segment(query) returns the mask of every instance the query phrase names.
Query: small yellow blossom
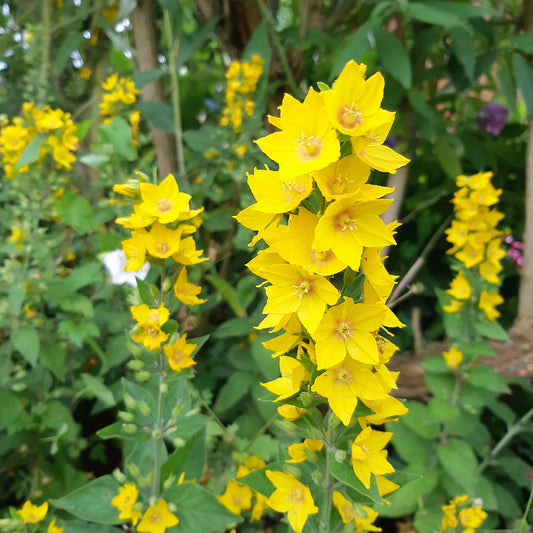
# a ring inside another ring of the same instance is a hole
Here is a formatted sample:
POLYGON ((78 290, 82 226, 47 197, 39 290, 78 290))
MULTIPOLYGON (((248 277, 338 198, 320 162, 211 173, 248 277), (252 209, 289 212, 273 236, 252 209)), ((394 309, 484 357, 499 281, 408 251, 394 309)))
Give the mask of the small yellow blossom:
POLYGON ((452 346, 449 351, 442 354, 447 365, 454 371, 456 370, 458 366, 462 363, 464 356, 463 352, 452 346))
POLYGON ((179 522, 178 518, 171 512, 168 509, 167 502, 163 499, 159 499, 155 506, 148 508, 142 517, 141 521, 137 527, 137 531, 140 533, 164 533, 166 529, 177 525, 179 522))
POLYGON ((21 509, 16 512, 21 516, 24 524, 30 523, 33 524, 37 523, 43 520, 47 514, 48 508, 48 502, 45 502, 39 506, 32 504, 31 501, 27 500, 21 509))

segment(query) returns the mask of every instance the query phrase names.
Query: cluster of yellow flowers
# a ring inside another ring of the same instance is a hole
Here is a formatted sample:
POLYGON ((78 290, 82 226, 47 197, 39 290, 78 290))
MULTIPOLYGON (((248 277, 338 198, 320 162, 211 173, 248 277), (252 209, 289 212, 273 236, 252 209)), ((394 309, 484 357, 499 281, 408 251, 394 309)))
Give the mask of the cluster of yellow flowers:
POLYGON ((21 116, 13 118, 12 123, 0 129, 0 151, 7 179, 14 179, 18 173, 29 171, 29 165, 23 165, 15 169, 17 163, 29 144, 37 138, 41 140, 37 161, 41 165, 47 155, 51 156, 57 169, 71 170, 76 158, 73 153, 78 149, 77 127, 72 120, 70 113, 65 113, 60 109, 52 109, 49 105, 43 108, 35 107, 34 102, 24 102, 21 116))
POLYGON ((256 521, 260 520, 265 509, 268 508, 268 499, 261 494, 251 489, 247 486, 237 481, 239 478, 243 477, 252 472, 262 468, 266 465, 265 461, 257 456, 253 455, 244 460, 237 470, 235 479, 229 482, 224 493, 217 497, 218 501, 234 514, 240 515, 243 510, 251 510, 251 515, 250 522, 256 521), (255 502, 251 505, 254 498, 255 502))
POLYGON ((226 91, 225 95, 226 101, 226 107, 223 109, 220 121, 220 126, 226 126, 231 123, 232 127, 235 132, 239 132, 242 125, 243 113, 249 116, 253 116, 254 104, 252 98, 263 69, 263 60, 258 54, 253 54, 250 62, 243 62, 233 61, 226 72, 226 91))
MULTIPOLYGON (((280 414, 288 420, 296 420, 313 401, 327 400, 332 411, 344 425, 353 427, 352 416, 360 400, 374 413, 357 419, 361 431, 350 445, 351 463, 355 474, 366 488, 370 488, 372 475, 376 476, 380 493, 384 495, 398 487, 382 476, 395 470, 387 460, 385 447, 392 434, 374 430, 369 424, 381 424, 407 412, 403 403, 389 395, 397 377, 385 365, 398 348, 378 332, 382 328, 403 326, 385 303, 395 284, 395 277, 386 272, 380 253, 383 247, 396 243, 393 236, 396 223, 385 225, 379 217, 393 201, 382 197, 393 190, 367 183, 372 168, 392 173, 409 161, 383 144, 396 115, 381 108, 385 80, 379 72, 365 80, 366 66, 349 61, 331 89, 318 93, 311 88, 302 104, 286 94, 280 108, 280 117, 269 117, 269 121, 280 130, 256 141, 262 151, 279 164, 279 170, 256 170, 247 180, 256 202, 235 217, 244 226, 257 232, 250 245, 261 239, 269 246, 248 263, 250 270, 266 280, 267 303, 263 310, 267 316, 258 327, 285 332, 263 344, 279 359, 281 377, 262 385, 277 396, 280 414), (343 270, 345 280, 353 279, 358 270, 364 277, 362 301, 357 301, 339 291, 335 284, 341 280, 343 270), (286 355, 295 349, 296 356, 286 355)), ((276 490, 268 504, 275 510, 288 513, 288 520, 295 531, 300 532, 309 514, 318 512, 308 488, 290 474, 266 471, 276 490)), ((307 460, 326 452, 314 443, 305 442, 289 449, 292 459, 305 456, 307 460)), ((325 432, 320 439, 329 452, 344 444, 325 432)))
MULTIPOLYGON (((45 502, 39 506, 32 504, 30 500, 26 501, 21 509, 16 512, 21 517, 23 524, 36 524, 44 520, 48 511, 48 502, 45 502)), ((63 528, 55 526, 55 516, 50 522, 47 529, 47 533, 63 533, 63 528)))
MULTIPOLYGON (((116 185, 112 188, 117 193, 134 198, 139 201, 133 207, 134 211, 130 216, 117 219, 117 223, 131 230, 131 238, 121 242, 126 258, 125 272, 134 272, 140 270, 148 259, 158 260, 170 258, 181 267, 174 284, 174 294, 179 301, 189 306, 205 302, 197 296, 202 288, 188 282, 187 267, 208 260, 200 257, 204 250, 197 250, 194 239, 190 235, 195 232, 201 221, 199 215, 204 208, 193 210, 189 208, 190 195, 179 191, 178 185, 174 177, 170 174, 158 185, 147 183, 131 182, 124 185, 116 185)), ((137 322, 137 328, 132 338, 150 351, 157 351, 170 336, 160 329, 169 320, 169 311, 162 302, 158 308, 151 308, 144 304, 131 307, 132 316, 137 322)), ((163 349, 171 368, 177 372, 195 364, 190 357, 196 345, 187 345, 185 334, 172 343, 165 345, 163 349)), ((147 179, 140 173, 136 174, 142 178, 147 179)))
POLYGON ((137 501, 139 492, 134 483, 127 483, 119 488, 119 494, 111 500, 111 504, 118 509, 120 513, 118 518, 122 520, 130 520, 139 533, 164 533, 166 529, 174 526, 178 524, 179 520, 172 510, 164 499, 160 498, 146 509, 144 513, 141 512, 142 506, 141 502, 137 501))
POLYGON ((106 124, 111 123, 113 117, 121 115, 126 111, 129 115, 129 120, 132 130, 133 144, 139 146, 138 136, 141 114, 139 110, 134 110, 130 111, 129 107, 135 103, 139 92, 134 83, 130 78, 119 78, 118 74, 114 73, 108 77, 102 85, 104 92, 100 106, 100 114, 105 117, 104 122, 106 124))
POLYGON ((448 241, 454 246, 446 253, 451 254, 461 263, 461 267, 447 292, 452 298, 451 302, 442 308, 448 313, 457 313, 467 301, 475 301, 489 320, 494 321, 500 314, 494 307, 504 301, 495 288, 500 282, 498 275, 502 269, 501 260, 507 254, 502 246, 502 232, 496 228, 504 215, 495 209, 490 207, 497 203, 502 190, 494 188, 491 182, 492 172, 482 172, 469 177, 463 175, 457 176, 457 190, 453 199, 455 216, 450 228, 446 232, 448 241), (490 291, 471 282, 477 277, 476 272, 484 279, 490 291))
POLYGON ((487 513, 483 511, 481 505, 475 501, 469 506, 466 505, 469 499, 469 494, 464 494, 455 498, 442 507, 443 514, 441 528, 442 533, 451 529, 465 533, 474 533, 476 528, 479 528, 487 516, 487 513), (456 530, 460 523, 462 527, 460 530, 456 530))

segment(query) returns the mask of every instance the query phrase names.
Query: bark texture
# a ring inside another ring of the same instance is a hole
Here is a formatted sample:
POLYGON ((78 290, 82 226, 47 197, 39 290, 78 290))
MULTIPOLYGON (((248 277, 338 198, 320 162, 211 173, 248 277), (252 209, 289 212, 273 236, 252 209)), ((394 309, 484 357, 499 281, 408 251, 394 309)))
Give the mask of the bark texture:
MULTIPOLYGON (((138 65, 141 72, 158 68, 159 64, 157 60, 159 45, 159 39, 157 31, 155 8, 155 0, 137 0, 137 4, 130 17, 132 25, 134 45, 136 50, 138 65)), ((157 129, 150 125, 159 175, 164 176, 170 173, 176 173, 178 169, 174 140, 172 134, 157 129)), ((153 101, 166 103, 162 83, 159 79, 141 88, 140 93, 142 101, 153 101)))

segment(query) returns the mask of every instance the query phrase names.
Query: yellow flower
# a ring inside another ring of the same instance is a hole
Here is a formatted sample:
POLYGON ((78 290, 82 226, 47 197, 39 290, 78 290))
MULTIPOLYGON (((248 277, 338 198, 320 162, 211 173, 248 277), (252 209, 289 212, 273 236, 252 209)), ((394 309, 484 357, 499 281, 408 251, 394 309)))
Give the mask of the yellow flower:
POLYGON ((288 451, 291 459, 285 461, 288 463, 298 463, 303 462, 309 459, 316 461, 316 456, 314 452, 319 451, 323 448, 323 442, 319 440, 315 439, 306 439, 301 443, 297 443, 293 444, 288 447, 288 451))
POLYGON ((282 130, 271 134, 256 141, 259 146, 264 153, 279 164, 280 176, 289 178, 320 169, 339 159, 340 155, 340 147, 336 131, 331 127, 331 123, 324 111, 324 104, 322 95, 311 88, 302 104, 290 95, 285 94, 280 110, 280 118, 268 117, 271 123, 282 130))
POLYGON ((130 311, 133 317, 138 323, 141 326, 150 325, 155 325, 160 326, 167 322, 169 317, 169 312, 162 302, 158 308, 149 308, 147 305, 143 304, 136 306, 131 306, 130 311))
POLYGON ((141 521, 137 527, 137 531, 140 533, 164 533, 166 529, 177 525, 179 522, 178 518, 171 512, 168 509, 167 502, 163 499, 159 499, 155 506, 148 508, 142 517, 141 521))
POLYGON ((460 270, 450 284, 450 288, 446 292, 451 295, 454 299, 459 300, 468 300, 471 295, 471 286, 464 274, 462 270, 460 270))
POLYGON ((464 302, 452 299, 449 305, 443 305, 442 308, 446 313, 452 314, 456 313, 462 309, 464 302))
POLYGON ((383 304, 379 305, 355 304, 353 298, 345 297, 342 303, 328 309, 324 315, 318 327, 312 335, 316 343, 317 369, 330 368, 344 360, 346 355, 362 363, 375 364, 379 363, 379 355, 375 337, 372 332, 379 330, 385 317, 387 307, 383 304))
POLYGON ((234 480, 229 482, 223 495, 217 496, 217 500, 231 512, 237 515, 239 515, 243 509, 247 510, 252 508, 252 492, 250 488, 234 480))
POLYGON ((351 447, 352 459, 352 466, 355 474, 368 490, 370 487, 371 474, 385 474, 394 472, 394 469, 386 459, 387 453, 384 448, 392 436, 392 433, 386 432, 374 431, 370 426, 366 426, 356 438, 351 447))
POLYGON ((288 519, 290 524, 296 533, 301 533, 305 523, 309 515, 317 513, 319 509, 315 506, 309 488, 304 485, 291 474, 267 470, 265 473, 276 489, 269 499, 269 506, 276 511, 288 514, 288 519))
POLYGON ((283 404, 277 408, 278 413, 287 421, 292 421, 296 420, 302 416, 306 411, 307 409, 287 404, 283 404))
POLYGON ((27 500, 21 509, 16 512, 21 516, 24 524, 30 523, 33 524, 37 523, 43 520, 47 514, 48 508, 48 502, 45 502, 39 506, 32 504, 31 501, 27 500))
POLYGON ((316 378, 311 390, 327 398, 330 406, 333 411, 345 426, 349 425, 353 413, 357 405, 358 397, 372 400, 385 398, 387 395, 376 376, 372 371, 372 366, 363 364, 355 361, 350 357, 346 357, 341 363, 330 368, 316 378))
POLYGON ((125 272, 135 272, 140 270, 146 262, 146 240, 149 234, 143 229, 142 229, 132 231, 131 238, 123 241, 121 243, 127 262, 124 268, 125 272))
POLYGON ((479 308, 484 312, 486 316, 489 320, 493 321, 501 315, 494 307, 504 302, 504 299, 497 292, 493 291, 482 291, 480 295, 479 308))
POLYGON ((266 383, 261 383, 261 385, 274 394, 278 395, 278 397, 275 401, 277 402, 287 398, 299 392, 301 383, 308 378, 308 373, 300 362, 296 358, 285 356, 281 356, 279 361, 281 377, 266 383))
POLYGON ((138 490, 134 483, 129 483, 119 487, 119 494, 111 500, 111 504, 120 511, 118 518, 121 520, 127 519, 132 521, 135 526, 141 515, 140 510, 134 510, 133 508, 137 501, 138 495, 138 490))
POLYGON ((79 70, 79 74, 81 78, 85 80, 89 80, 91 77, 93 73, 93 72, 89 67, 85 66, 84 66, 79 70))
POLYGON ((332 497, 333 503, 339 512, 339 513, 344 524, 349 523, 355 519, 355 513, 353 504, 345 498, 343 494, 338 491, 334 491, 332 497))
POLYGON ((369 532, 373 531, 378 532, 383 530, 373 524, 378 516, 377 512, 371 508, 367 506, 363 506, 363 510, 366 512, 366 517, 362 517, 358 515, 355 516, 355 522, 356 532, 369 532))
POLYGON ((173 343, 165 345, 163 348, 164 354, 166 355, 169 365, 174 371, 179 372, 196 364, 196 362, 190 357, 197 345, 195 344, 187 344, 186 341, 186 333, 185 333, 173 343))
POLYGON ((200 287, 188 282, 186 268, 183 267, 175 282, 174 291, 175 296, 183 303, 190 306, 202 304, 208 300, 205 299, 201 299, 197 296, 201 291, 201 287, 200 287))
POLYGON ((50 523, 47 530, 47 533, 63 533, 63 528, 59 527, 58 528, 55 524, 55 516, 50 523))
POLYGON ((169 335, 160 330, 160 326, 167 322, 169 316, 169 312, 162 303, 159 308, 155 309, 147 308, 149 307, 143 304, 142 305, 129 307, 133 317, 138 323, 138 327, 142 329, 131 337, 134 341, 144 345, 148 350, 153 351, 159 349, 161 343, 167 340, 169 335))
POLYGON ((334 305, 339 297, 339 292, 325 277, 309 273, 299 266, 287 264, 275 264, 264 270, 262 274, 272 285, 266 288, 268 300, 263 310, 264 314, 285 315, 297 313, 299 319, 310 333, 315 331, 325 311, 327 305, 334 305))
POLYGON ((380 199, 357 202, 357 195, 352 195, 333 202, 328 206, 317 224, 313 244, 315 250, 323 251, 331 249, 337 258, 349 266, 355 271, 359 270, 363 247, 382 247, 395 244, 391 229, 383 223, 379 217, 389 206, 392 200, 380 199))
POLYGON ((476 528, 479 528, 487 516, 487 513, 483 511, 479 505, 473 505, 472 507, 463 509, 459 512, 459 520, 464 527, 473 530, 476 528))
POLYGON ((141 183, 139 186, 143 203, 141 205, 143 211, 149 215, 155 217, 162 224, 173 222, 179 218, 183 211, 189 211, 189 205, 190 195, 179 191, 178 185, 173 175, 170 174, 158 185, 146 183, 141 183))
POLYGON ((145 238, 146 249, 153 257, 162 258, 167 258, 176 253, 179 249, 182 232, 181 228, 174 230, 169 228, 162 224, 155 222, 145 238))
POLYGON ((464 356, 463 352, 452 346, 448 352, 443 352, 442 354, 446 363, 451 369, 455 371, 460 364, 462 363, 464 356))

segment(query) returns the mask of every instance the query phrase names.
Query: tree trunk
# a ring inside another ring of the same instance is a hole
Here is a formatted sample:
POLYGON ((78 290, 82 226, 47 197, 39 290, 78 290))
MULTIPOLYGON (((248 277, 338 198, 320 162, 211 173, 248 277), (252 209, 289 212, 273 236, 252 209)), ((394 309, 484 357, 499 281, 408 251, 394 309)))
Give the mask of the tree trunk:
MULTIPOLYGON (((134 45, 135 45, 139 69, 141 72, 156 69, 160 66, 157 60, 159 44, 159 40, 156 30, 155 0, 137 0, 137 4, 130 17, 132 25, 134 45)), ((150 125, 156 157, 159 175, 164 176, 168 174, 177 172, 177 160, 174 140, 172 134, 157 129, 150 125)), ((142 88, 140 92, 142 101, 166 102, 163 96, 163 88, 160 78, 142 88)))

